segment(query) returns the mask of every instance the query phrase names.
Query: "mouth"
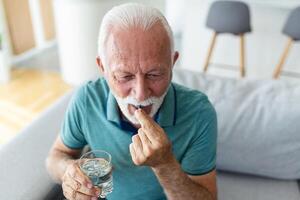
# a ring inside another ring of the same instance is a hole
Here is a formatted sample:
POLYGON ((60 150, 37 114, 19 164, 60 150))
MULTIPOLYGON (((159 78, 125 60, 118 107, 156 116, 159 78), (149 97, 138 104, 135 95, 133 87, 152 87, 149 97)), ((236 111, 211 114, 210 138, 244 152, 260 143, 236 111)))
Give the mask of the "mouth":
POLYGON ((149 115, 151 111, 152 105, 152 104, 145 106, 140 105, 136 106, 137 105, 128 104, 128 109, 131 115, 134 115, 134 112, 139 109, 142 109, 145 113, 149 115))
POLYGON ((137 109, 143 109, 145 107, 147 106, 144 106, 140 105, 136 106, 132 105, 137 109))

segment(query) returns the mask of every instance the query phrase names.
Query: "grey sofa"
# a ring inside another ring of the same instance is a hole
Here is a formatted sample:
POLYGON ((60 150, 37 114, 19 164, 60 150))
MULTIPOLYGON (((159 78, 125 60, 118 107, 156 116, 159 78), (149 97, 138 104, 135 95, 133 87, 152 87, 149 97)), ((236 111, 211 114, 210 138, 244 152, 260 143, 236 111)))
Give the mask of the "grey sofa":
MULTIPOLYGON (((59 199, 56 195, 60 189, 51 179, 45 169, 45 159, 50 148, 60 129, 66 107, 71 96, 72 91, 61 98, 29 125, 10 142, 0 148, 0 200, 28 200, 59 199)), ((218 194, 219 200, 300 200, 299 184, 296 179, 282 180, 263 177, 261 173, 257 173, 261 176, 259 176, 241 173, 244 170, 237 170, 240 173, 230 172, 235 170, 230 170, 222 171, 227 168, 219 162, 217 167, 218 171, 217 179, 218 183, 218 194)), ((209 89, 210 85, 205 85, 206 81, 206 77, 200 74, 186 71, 177 70, 174 74, 174 81, 196 88, 198 83, 200 90, 209 90, 207 94, 213 94, 209 89)), ((223 82, 222 86, 226 85, 226 81, 232 86, 233 83, 237 83, 240 81, 213 77, 208 78, 211 84, 216 78, 218 82, 223 82)), ((222 97, 225 91, 216 91, 219 87, 214 87, 214 93, 222 97)), ((223 133, 223 126, 224 122, 220 121, 221 126, 219 130, 219 136, 223 133)), ((231 124, 231 118, 224 118, 222 116, 220 120, 228 120, 224 123, 231 124)), ((225 144, 218 142, 218 144, 223 145, 219 149, 226 152, 225 144)), ((216 102, 217 97, 211 97, 213 102, 216 102)), ((222 115, 217 108, 218 115, 222 115)), ((236 104, 236 109, 240 106, 236 104)), ((218 151, 218 156, 222 154, 218 151)))

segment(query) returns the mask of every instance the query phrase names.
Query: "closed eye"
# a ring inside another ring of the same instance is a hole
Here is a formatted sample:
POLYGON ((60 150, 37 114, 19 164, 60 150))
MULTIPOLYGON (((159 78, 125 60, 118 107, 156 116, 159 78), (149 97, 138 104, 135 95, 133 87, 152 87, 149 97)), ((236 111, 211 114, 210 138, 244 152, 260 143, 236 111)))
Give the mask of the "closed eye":
POLYGON ((156 80, 162 77, 162 75, 160 74, 147 74, 147 78, 149 79, 156 80))
POLYGON ((116 80, 121 81, 129 81, 133 79, 134 79, 134 75, 116 75, 115 78, 116 80))
POLYGON ((120 78, 127 79, 131 79, 135 76, 131 75, 125 75, 127 76, 123 76, 120 78))
POLYGON ((125 80, 130 80, 134 78, 134 76, 132 75, 128 75, 124 76, 121 76, 120 79, 125 80))

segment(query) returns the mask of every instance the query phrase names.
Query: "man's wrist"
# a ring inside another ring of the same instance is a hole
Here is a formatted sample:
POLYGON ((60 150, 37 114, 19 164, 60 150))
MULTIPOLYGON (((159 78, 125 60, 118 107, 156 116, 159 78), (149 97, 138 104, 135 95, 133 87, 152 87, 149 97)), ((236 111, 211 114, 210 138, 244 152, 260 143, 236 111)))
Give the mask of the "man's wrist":
POLYGON ((174 156, 173 154, 168 160, 168 161, 161 164, 157 165, 153 167, 152 166, 152 170, 156 173, 160 174, 161 173, 165 174, 165 172, 172 170, 172 171, 178 169, 180 169, 180 165, 174 156))
POLYGON ((64 181, 62 180, 65 173, 69 165, 70 165, 76 162, 76 160, 69 158, 64 158, 61 162, 60 164, 62 169, 62 172, 59 178, 60 182, 64 181))

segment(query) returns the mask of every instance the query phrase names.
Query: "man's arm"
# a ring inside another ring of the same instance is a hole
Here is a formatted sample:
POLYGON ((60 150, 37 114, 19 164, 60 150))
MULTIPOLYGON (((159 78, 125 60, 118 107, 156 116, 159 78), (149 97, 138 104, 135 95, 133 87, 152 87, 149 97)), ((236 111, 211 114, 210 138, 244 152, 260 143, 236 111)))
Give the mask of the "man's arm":
POLYGON ((156 168, 152 168, 159 181, 163 188, 169 200, 181 199, 194 200, 217 200, 216 174, 215 170, 207 174, 199 176, 189 176, 184 172, 182 170, 178 162, 174 159, 173 163, 168 164, 164 166, 160 166, 156 168))
POLYGON ((133 162, 137 165, 143 165, 150 166, 154 172, 163 188, 169 200, 185 199, 194 200, 204 199, 202 200, 212 200, 216 199, 216 173, 214 171, 202 176, 189 176, 182 170, 180 165, 177 161, 172 152, 171 144, 162 128, 140 109, 134 112, 136 117, 139 121, 142 127, 138 131, 138 133, 132 137, 132 142, 129 147, 133 162))
POLYGON ((69 148, 64 145, 60 137, 61 136, 58 136, 53 146, 52 147, 46 160, 46 164, 48 172, 50 173, 53 179, 59 183, 62 183, 62 178, 66 170, 67 166, 75 162, 75 159, 79 156, 81 151, 72 149, 69 148))
POLYGON ((90 179, 81 172, 77 159, 81 151, 82 150, 71 149, 64 145, 59 135, 52 148, 46 161, 47 168, 52 177, 58 182, 62 184, 63 193, 66 198, 70 200, 80 199, 85 200, 97 200, 100 193, 101 193, 101 189, 94 187, 90 179))

